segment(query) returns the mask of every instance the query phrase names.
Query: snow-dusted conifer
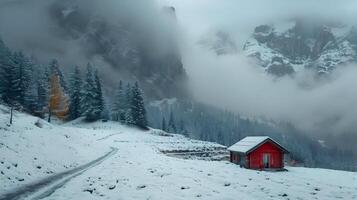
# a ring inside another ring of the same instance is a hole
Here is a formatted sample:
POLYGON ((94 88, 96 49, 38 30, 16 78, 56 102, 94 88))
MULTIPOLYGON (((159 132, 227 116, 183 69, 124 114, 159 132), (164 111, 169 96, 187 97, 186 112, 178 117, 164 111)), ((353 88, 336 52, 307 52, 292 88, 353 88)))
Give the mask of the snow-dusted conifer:
POLYGON ((161 128, 163 131, 167 131, 166 120, 164 116, 162 119, 162 124, 161 128))
POLYGON ((132 116, 132 112, 130 108, 126 110, 125 117, 125 124, 130 125, 134 125, 134 121, 132 116))
POLYGON ((146 111, 144 103, 143 95, 141 90, 139 87, 138 82, 136 82, 132 88, 131 108, 131 111, 133 120, 133 124, 141 128, 147 129, 147 124, 148 124, 146 116, 146 111))
POLYGON ((16 91, 16 67, 14 61, 13 63, 12 53, 2 40, 0 38, 0 92, 2 101, 8 104, 10 104, 14 103, 16 94, 15 89, 16 91))
POLYGON ((48 68, 44 66, 44 70, 40 72, 37 79, 36 78, 37 96, 36 115, 38 115, 40 117, 44 117, 44 114, 47 109, 48 109, 49 99, 49 79, 48 68))
POLYGON ((217 136, 217 143, 221 144, 225 144, 224 137, 224 136, 220 130, 217 136))
POLYGON ((125 116, 127 105, 128 102, 127 102, 123 86, 123 82, 120 80, 118 88, 116 93, 114 105, 113 110, 113 118, 115 121, 119 121, 123 123, 125 123, 125 116))
POLYGON ((33 79, 32 78, 28 88, 27 89, 25 93, 24 100, 24 105, 23 105, 26 111, 30 113, 30 114, 37 115, 37 100, 38 96, 37 89, 36 80, 33 79))
POLYGON ((125 120, 124 120, 126 124, 132 124, 133 122, 131 111, 131 106, 132 92, 132 88, 129 82, 126 86, 125 91, 125 109, 124 107, 125 113, 125 120))
POLYGON ((82 81, 79 67, 77 66, 76 65, 74 71, 72 74, 70 80, 70 85, 69 89, 70 91, 70 107, 69 116, 71 120, 76 119, 81 116, 81 93, 82 81))
POLYGON ((102 116, 102 115, 104 108, 104 101, 103 97, 101 81, 98 72, 98 70, 95 70, 94 77, 94 85, 95 83, 94 92, 95 96, 94 97, 94 103, 93 105, 94 109, 94 113, 96 117, 96 119, 100 119, 102 116))
POLYGON ((83 88, 83 92, 82 97, 83 97, 81 101, 82 111, 82 115, 85 116, 86 120, 91 121, 92 121, 96 120, 95 111, 95 109, 93 105, 95 100, 95 90, 93 76, 93 68, 91 64, 89 62, 87 65, 87 70, 84 84, 83 88))
POLYGON ((181 119, 179 123, 179 133, 187 137, 189 136, 188 133, 187 129, 186 128, 183 120, 181 119))
POLYGON ((177 132, 176 124, 175 121, 174 116, 172 111, 171 109, 170 116, 168 124, 168 131, 175 133, 177 132))
POLYGON ((24 107, 26 107, 25 97, 28 93, 28 89, 30 85, 31 79, 32 64, 29 58, 27 58, 21 51, 19 52, 15 52, 13 56, 13 61, 15 65, 16 70, 15 81, 14 89, 15 101, 17 102, 24 107))

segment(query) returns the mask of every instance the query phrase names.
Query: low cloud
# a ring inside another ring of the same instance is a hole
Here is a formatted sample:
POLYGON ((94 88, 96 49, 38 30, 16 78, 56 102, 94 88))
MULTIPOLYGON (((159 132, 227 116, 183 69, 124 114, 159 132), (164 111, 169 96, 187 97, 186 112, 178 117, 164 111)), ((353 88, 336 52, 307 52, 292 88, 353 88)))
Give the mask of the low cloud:
POLYGON ((357 126, 356 108, 357 96, 356 90, 357 86, 357 66, 353 65, 341 67, 323 81, 314 79, 309 71, 298 72, 294 77, 275 78, 265 73, 263 69, 247 58, 240 52, 233 55, 218 56, 209 49, 200 47, 197 42, 201 37, 213 30, 227 31, 241 47, 253 31, 255 26, 277 22, 299 17, 315 20, 334 20, 352 25, 354 20, 357 16, 355 10, 357 2, 349 0, 336 2, 331 0, 303 1, 270 0, 266 1, 255 0, 251 1, 229 0, 225 1, 213 0, 173 0, 171 1, 160 1, 164 4, 173 4, 177 9, 177 14, 183 33, 183 39, 182 43, 184 64, 190 77, 192 91, 197 99, 204 102, 241 113, 249 117, 262 116, 280 121, 290 121, 310 134, 325 134, 354 133, 357 126))
POLYGON ((148 0, 144 1, 138 0, 108 0, 104 1, 90 0, 5 0, 0 2, 0 36, 13 50, 22 50, 34 56, 42 62, 48 62, 49 59, 57 57, 64 66, 85 65, 89 61, 103 65, 104 68, 116 67, 121 64, 112 58, 117 56, 108 54, 118 54, 117 58, 131 49, 128 49, 139 45, 146 46, 156 56, 173 48, 167 41, 173 37, 173 25, 169 18, 165 14, 161 6, 154 0, 148 0), (119 53, 104 44, 104 40, 108 40, 108 44, 121 43, 117 46, 121 48, 119 53), (104 38, 88 40, 88 34, 104 38), (111 41, 123 38, 122 41, 111 41), (87 25, 92 22, 91 26, 87 25))
POLYGON ((213 52, 199 47, 195 48, 191 47, 195 51, 190 51, 189 55, 184 55, 184 62, 187 67, 191 82, 191 87, 195 97, 201 101, 227 109, 235 111, 250 117, 262 116, 280 121, 287 121, 292 122, 300 128, 312 133, 321 133, 325 131, 328 133, 343 133, 353 131, 357 126, 356 108, 357 96, 355 89, 357 86, 357 80, 354 75, 357 74, 357 66, 345 66, 337 71, 326 81, 315 81, 309 72, 300 72, 294 77, 286 77, 278 79, 267 74, 261 68, 257 66, 245 57, 240 55, 232 55, 218 56, 213 52))
POLYGON ((208 31, 212 30, 223 30, 229 33, 242 45, 257 25, 267 24, 279 22, 295 18, 307 18, 311 21, 316 20, 328 20, 337 21, 349 24, 356 24, 357 12, 356 13, 357 2, 353 0, 342 0, 337 2, 334 0, 301 0, 297 1, 293 0, 252 0, 248 1, 242 0, 227 0, 223 1, 219 0, 157 0, 164 5, 174 5, 177 9, 177 15, 179 20, 183 25, 186 32, 192 36, 199 36, 208 31))
POLYGON ((161 5, 171 5, 175 6, 179 26, 181 30, 177 32, 180 39, 181 49, 184 65, 189 75, 191 88, 196 98, 204 102, 242 113, 248 116, 263 116, 277 120, 285 120, 290 121, 312 133, 317 132, 339 133, 352 132, 357 128, 356 106, 357 98, 355 90, 357 83, 355 76, 357 70, 357 66, 345 66, 336 71, 329 80, 322 83, 314 80, 308 72, 299 72, 294 78, 288 77, 277 79, 269 75, 239 52, 233 55, 218 56, 213 52, 197 45, 197 41, 209 31, 222 30, 230 34, 240 48, 252 32, 255 26, 298 17, 303 17, 315 19, 335 20, 350 24, 357 18, 356 13, 357 2, 353 0, 336 1, 332 0, 301 1, 285 0, 269 0, 265 1, 257 0, 248 1, 238 0, 145 0, 110 0, 106 1, 88 0, 78 0, 74 1, 66 0, 8 0, 0 2, 0 35, 11 48, 18 50, 22 49, 44 61, 50 58, 58 58, 64 66, 84 65, 89 61, 94 61, 106 69, 109 79, 117 79, 117 73, 112 73, 113 63, 109 63, 101 53, 87 55, 87 47, 80 38, 73 37, 77 32, 66 32, 66 26, 62 26, 51 18, 49 11, 56 2, 64 5, 77 3, 85 17, 99 17, 111 25, 114 29, 122 25, 130 26, 137 34, 133 36, 136 41, 149 42, 148 46, 153 48, 152 52, 165 52, 169 46, 165 37, 176 30, 169 26, 172 22, 165 20, 160 14, 161 5))

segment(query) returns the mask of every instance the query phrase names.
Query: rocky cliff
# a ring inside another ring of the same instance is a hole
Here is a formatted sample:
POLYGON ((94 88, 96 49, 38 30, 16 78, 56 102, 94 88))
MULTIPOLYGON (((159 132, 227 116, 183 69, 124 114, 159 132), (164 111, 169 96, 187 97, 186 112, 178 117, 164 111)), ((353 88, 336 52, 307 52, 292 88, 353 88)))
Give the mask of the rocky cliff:
POLYGON ((280 76, 293 73, 302 69, 307 68, 311 69, 317 73, 322 74, 329 73, 340 65, 346 64, 357 61, 357 28, 335 23, 312 23, 301 20, 297 20, 275 25, 263 25, 256 27, 251 37, 245 44, 243 48, 246 55, 257 60, 260 65, 268 72, 275 75, 280 76))

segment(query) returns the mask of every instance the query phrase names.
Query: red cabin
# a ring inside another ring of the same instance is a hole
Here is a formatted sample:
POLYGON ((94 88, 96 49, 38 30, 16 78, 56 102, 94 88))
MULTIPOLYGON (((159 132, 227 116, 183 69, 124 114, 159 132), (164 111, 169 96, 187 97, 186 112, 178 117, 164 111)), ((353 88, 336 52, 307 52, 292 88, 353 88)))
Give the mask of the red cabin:
POLYGON ((269 137, 265 136, 249 136, 244 138, 227 149, 230 151, 230 161, 243 167, 251 169, 275 169, 279 170, 284 168, 284 154, 289 152, 280 144, 269 137))

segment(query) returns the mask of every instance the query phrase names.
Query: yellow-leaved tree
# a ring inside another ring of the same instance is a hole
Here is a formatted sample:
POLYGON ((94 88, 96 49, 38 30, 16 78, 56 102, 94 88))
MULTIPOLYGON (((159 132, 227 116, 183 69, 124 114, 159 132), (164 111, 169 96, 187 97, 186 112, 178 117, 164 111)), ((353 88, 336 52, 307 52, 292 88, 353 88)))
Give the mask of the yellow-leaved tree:
POLYGON ((69 106, 68 99, 65 93, 63 88, 60 83, 60 79, 59 75, 55 73, 50 78, 50 85, 49 112, 49 122, 50 120, 50 116, 53 115, 62 120, 64 120, 67 118, 69 111, 69 106))

